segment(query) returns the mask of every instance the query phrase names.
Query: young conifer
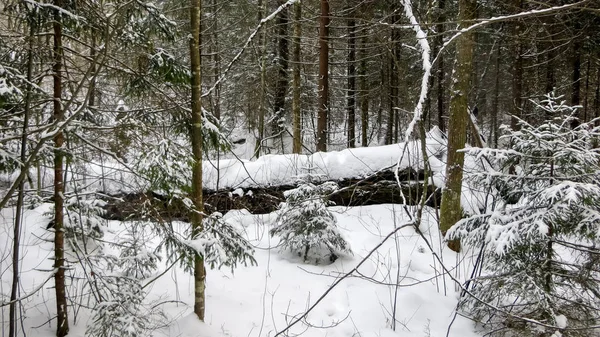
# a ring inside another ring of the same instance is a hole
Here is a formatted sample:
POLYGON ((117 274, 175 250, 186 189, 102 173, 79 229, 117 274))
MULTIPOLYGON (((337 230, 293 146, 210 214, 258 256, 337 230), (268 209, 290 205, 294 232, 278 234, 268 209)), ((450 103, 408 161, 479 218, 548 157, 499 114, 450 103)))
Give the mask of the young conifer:
POLYGON ((331 262, 336 261, 338 252, 349 253, 350 249, 348 242, 343 238, 337 227, 337 221, 334 214, 326 208, 327 202, 324 196, 336 190, 338 186, 334 183, 328 182, 318 186, 310 183, 301 184, 298 188, 285 192, 286 202, 281 204, 275 227, 270 232, 271 236, 280 236, 282 248, 287 249, 303 257, 304 261, 308 261, 310 250, 316 255, 317 264, 321 258, 328 256, 331 262), (321 252, 322 247, 326 249, 326 253, 321 252))
POLYGON ((598 167, 600 154, 592 145, 592 140, 600 135, 600 128, 593 122, 583 122, 573 129, 572 124, 576 107, 567 106, 551 94, 537 106, 556 118, 535 126, 519 119, 519 131, 506 126, 504 139, 511 145, 509 149, 487 149, 475 148, 468 150, 471 155, 487 158, 492 164, 487 170, 468 174, 468 178, 492 191, 493 200, 486 211, 463 220, 449 231, 449 238, 459 238, 465 243, 482 251, 480 264, 482 272, 469 281, 470 295, 463 298, 462 307, 473 317, 503 331, 518 329, 520 335, 546 333, 550 335, 559 329, 574 328, 583 330, 569 331, 569 335, 588 335, 587 327, 598 323, 600 306, 600 269, 597 262, 600 251, 600 172, 598 167), (555 328, 550 328, 528 322, 520 318, 532 319, 555 328))

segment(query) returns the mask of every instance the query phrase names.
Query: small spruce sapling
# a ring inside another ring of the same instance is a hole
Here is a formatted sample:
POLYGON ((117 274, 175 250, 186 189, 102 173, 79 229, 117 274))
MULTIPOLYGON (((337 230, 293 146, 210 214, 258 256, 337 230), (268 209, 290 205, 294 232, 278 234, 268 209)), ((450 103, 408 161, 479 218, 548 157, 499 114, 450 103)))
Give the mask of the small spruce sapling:
POLYGON ((150 248, 150 239, 151 229, 144 223, 126 224, 126 232, 112 247, 120 251, 119 256, 99 253, 85 260, 86 268, 91 272, 87 279, 88 285, 92 291, 97 302, 93 308, 92 314, 87 326, 86 336, 95 337, 103 337, 122 336, 129 337, 148 336, 152 330, 156 329, 159 322, 164 321, 164 315, 159 306, 147 303, 146 298, 147 293, 144 289, 144 280, 155 272, 161 259, 157 251, 150 248))
POLYGON ((148 332, 151 328, 151 319, 152 313, 145 309, 143 303, 146 294, 138 280, 126 277, 112 276, 105 276, 101 280, 103 286, 100 300, 94 309, 86 330, 86 336, 95 337, 110 337, 114 336, 131 337, 135 337, 148 336, 148 332))
POLYGON ((197 237, 190 241, 186 241, 186 245, 204 258, 204 262, 212 268, 220 268, 224 266, 235 268, 239 262, 244 265, 256 265, 257 263, 253 256, 254 252, 254 248, 239 232, 233 225, 223 219, 223 215, 219 212, 215 212, 203 219, 203 231, 199 233, 197 237))
MULTIPOLYGON (((339 186, 331 181, 318 186, 311 183, 304 183, 297 188, 285 192, 286 202, 281 204, 275 226, 270 232, 270 236, 277 236, 281 238, 282 249, 287 249, 303 257, 304 261, 308 261, 310 249, 318 252, 318 248, 326 248, 329 253, 329 261, 334 262, 337 258, 337 253, 351 253, 349 244, 342 236, 337 227, 337 221, 335 215, 327 209, 327 202, 324 196, 336 190, 339 186)), ((318 256, 316 262, 320 259, 326 256, 318 256)))
POLYGON ((600 169, 600 153, 592 145, 592 140, 600 135, 600 129, 594 121, 584 122, 575 128, 571 127, 575 108, 567 106, 551 95, 537 105, 550 116, 557 116, 536 126, 520 120, 520 130, 505 129, 510 149, 471 148, 469 154, 487 158, 492 165, 486 170, 467 173, 467 178, 492 191, 493 201, 487 210, 458 222, 448 233, 449 238, 459 238, 465 243, 482 251, 481 272, 469 281, 470 294, 462 299, 462 308, 478 321, 486 322, 491 328, 500 328, 505 332, 519 328, 518 335, 548 335, 567 326, 575 329, 568 335, 588 335, 587 327, 598 324, 600 319, 600 269, 595 261, 600 254, 600 169), (536 320, 557 328, 549 329, 529 324, 517 317, 536 320))
MULTIPOLYGON (((203 218, 203 230, 190 240, 191 228, 184 223, 166 223, 154 227, 156 234, 163 239, 156 250, 165 250, 167 262, 178 261, 185 271, 192 273, 196 254, 201 256, 206 264, 212 268, 229 267, 233 270, 239 263, 245 266, 258 264, 253 256, 254 248, 240 232, 237 228, 223 218, 222 213, 216 212, 203 218)), ((190 205, 189 199, 185 199, 184 204, 190 205)))
POLYGON ((136 279, 143 279, 151 276, 158 267, 158 262, 162 259, 157 250, 150 247, 150 231, 145 227, 143 223, 133 223, 127 230, 123 237, 119 240, 115 246, 120 249, 119 256, 116 260, 116 265, 124 276, 136 279))

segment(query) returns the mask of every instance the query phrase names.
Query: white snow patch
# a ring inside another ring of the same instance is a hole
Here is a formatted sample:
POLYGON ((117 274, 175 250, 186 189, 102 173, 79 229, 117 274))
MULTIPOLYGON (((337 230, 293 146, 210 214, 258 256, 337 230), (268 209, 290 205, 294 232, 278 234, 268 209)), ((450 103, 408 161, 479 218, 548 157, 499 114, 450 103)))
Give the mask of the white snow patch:
POLYGON ((568 320, 563 314, 555 316, 555 321, 558 327, 562 329, 566 328, 568 324, 568 320))

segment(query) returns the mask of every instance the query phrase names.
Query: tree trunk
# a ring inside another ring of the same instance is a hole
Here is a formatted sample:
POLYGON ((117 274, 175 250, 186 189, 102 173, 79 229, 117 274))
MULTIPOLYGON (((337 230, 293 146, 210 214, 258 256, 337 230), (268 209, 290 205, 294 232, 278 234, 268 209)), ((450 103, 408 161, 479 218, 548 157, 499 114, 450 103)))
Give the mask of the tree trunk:
POLYGON ((329 46, 328 42, 329 34, 329 0, 320 0, 320 7, 321 11, 320 16, 319 43, 320 50, 319 59, 319 78, 318 82, 319 102, 317 122, 317 142, 316 147, 317 151, 327 151, 328 125, 328 112, 329 108, 328 97, 328 90, 329 86, 328 75, 329 66, 328 62, 329 46))
MULTIPOLYGON (((258 136, 256 141, 254 157, 259 158, 262 152, 262 148, 265 135, 265 125, 266 97, 266 28, 265 26, 260 33, 260 45, 259 49, 260 65, 260 83, 259 104, 258 127, 258 136)), ((266 10, 265 0, 259 0, 258 5, 259 10, 258 15, 258 22, 260 22, 266 10)))
POLYGON ((350 11, 348 21, 348 56, 347 63, 348 61, 347 70, 347 109, 348 119, 347 148, 354 148, 356 141, 355 129, 356 125, 356 70, 355 66, 356 58, 356 23, 354 17, 354 11, 350 11))
POLYGON ((218 81, 221 75, 220 69, 221 63, 221 53, 219 45, 219 17, 216 15, 218 6, 219 6, 218 0, 213 0, 212 7, 215 12, 213 16, 212 28, 213 48, 214 46, 213 55, 213 60, 214 66, 213 70, 215 86, 214 95, 213 112, 214 116, 217 120, 221 120, 221 85, 218 81))
MULTIPOLYGON (((17 337, 17 322, 18 290, 20 275, 20 237, 21 229, 25 187, 25 179, 22 179, 19 184, 16 208, 14 221, 13 242, 12 271, 12 280, 9 311, 9 337, 17 337)), ((20 158, 21 163, 24 164, 27 159, 27 138, 28 126, 30 117, 31 97, 31 93, 33 89, 31 85, 33 68, 33 54, 34 28, 30 26, 30 31, 28 39, 27 62, 27 89, 25 101, 21 141, 20 158)))
POLYGON ((294 5, 295 10, 294 19, 294 35, 293 66, 293 108, 292 106, 293 114, 293 153, 302 153, 301 115, 301 61, 300 57, 301 45, 301 29, 302 7, 301 2, 296 2, 294 5))
MULTIPOLYGON (((546 54, 546 75, 545 94, 553 92, 556 86, 555 63, 556 53, 555 48, 552 42, 553 38, 553 26, 550 24, 549 28, 550 32, 550 36, 548 39, 549 41, 547 45, 548 50, 546 54)), ((545 111, 543 118, 546 119, 551 119, 552 117, 548 111, 545 111)))
MULTIPOLYGON (((581 55, 582 43, 578 37, 575 37, 575 42, 573 43, 572 66, 572 75, 571 98, 571 105, 576 106, 580 105, 581 101, 581 55)), ((575 111, 574 117, 576 117, 571 123, 571 127, 574 128, 580 125, 581 121, 580 108, 575 111)))
MULTIPOLYGON (((445 73, 444 58, 443 54, 439 56, 439 63, 436 74, 437 88, 437 98, 438 126, 442 132, 446 131, 445 115, 444 106, 444 78, 445 73)), ((445 15, 445 0, 438 0, 438 7, 439 13, 438 20, 438 24, 436 25, 437 33, 435 40, 435 42, 439 49, 443 44, 443 39, 445 15)))
POLYGON ((366 70, 367 66, 366 61, 366 51, 367 39, 365 34, 362 38, 361 48, 359 50, 360 68, 359 66, 360 85, 361 99, 360 103, 361 109, 361 146, 366 147, 368 146, 368 135, 369 113, 369 88, 367 87, 366 70))
MULTIPOLYGON (((55 291, 57 310, 57 337, 62 337, 67 335, 69 331, 69 325, 67 311, 67 302, 65 284, 64 230, 64 198, 63 161, 64 155, 63 151, 64 137, 63 132, 59 130, 54 137, 54 200, 55 214, 54 221, 55 236, 54 243, 55 257, 54 261, 55 275, 55 291)), ((58 10, 54 13, 53 34, 53 114, 54 120, 59 122, 64 119, 64 113, 62 105, 62 65, 63 59, 61 14, 58 10)), ((54 5, 58 8, 62 7, 62 0, 55 0, 54 5)))
MULTIPOLYGON (((190 57, 192 74, 191 83, 192 88, 191 107, 191 135, 193 160, 192 177, 192 201, 194 205, 194 209, 190 217, 192 225, 192 236, 195 237, 203 231, 203 215, 202 172, 202 140, 201 79, 201 42, 200 30, 202 6, 201 0, 192 0, 190 12, 191 24, 190 57)), ((196 253, 194 264, 194 288, 195 292, 194 303, 194 312, 200 320, 204 321, 205 311, 205 280, 206 274, 203 257, 196 253)))
POLYGON ((591 63, 592 57, 591 59, 591 54, 588 54, 587 61, 588 59, 587 64, 585 78, 585 95, 583 105, 583 121, 586 122, 588 121, 589 97, 590 79, 591 63))
POLYGON ((554 26, 552 22, 548 22, 548 33, 549 31, 548 41, 546 44, 547 49, 546 56, 546 78, 545 93, 549 93, 553 91, 556 86, 555 65, 554 59, 556 58, 556 52, 555 47, 553 43, 554 35, 554 26))
MULTIPOLYGON (((398 61, 396 53, 396 46, 398 43, 398 34, 397 29, 391 27, 391 45, 389 46, 388 61, 387 71, 388 73, 388 111, 387 126, 385 140, 385 144, 392 144, 394 137, 394 130, 396 114, 396 109, 398 105, 397 97, 398 98, 397 90, 398 86, 397 68, 398 61)), ((398 15, 394 14, 391 18, 391 24, 393 25, 397 23, 398 15)))
MULTIPOLYGON (((96 78, 95 76, 90 80, 90 84, 89 88, 90 92, 88 98, 88 109, 93 111, 96 107, 97 102, 96 101, 96 78)), ((90 59, 95 61, 96 57, 96 35, 92 32, 91 40, 90 55, 90 59)), ((96 72, 96 62, 92 61, 90 68, 91 68, 90 73, 95 74, 96 72)), ((92 120, 93 116, 84 116, 84 120, 92 120)), ((91 111, 89 112, 85 112, 86 114, 90 113, 93 115, 91 111)))
MULTIPOLYGON (((600 64, 597 65, 596 74, 596 85, 594 103, 594 118, 596 118, 600 117, 600 64)), ((600 121, 596 121, 597 126, 600 122, 600 121)))
MULTIPOLYGON (((510 106, 511 122, 511 128, 514 130, 518 130, 519 126, 516 118, 521 118, 522 116, 523 78, 523 44, 521 34, 522 25, 518 20, 513 27, 513 38, 517 40, 513 42, 513 49, 512 53, 515 58, 514 60, 512 78, 513 76, 512 89, 512 105, 510 106)), ((514 6, 519 13, 523 6, 523 0, 515 0, 514 6)))
MULTIPOLYGON (((471 33, 465 33, 457 42, 457 50, 452 91, 453 95, 450 102, 448 133, 448 144, 445 188, 443 190, 440 214, 440 229, 443 235, 457 222, 462 218, 461 193, 464 159, 464 153, 459 151, 465 147, 468 121, 468 94, 470 87, 470 82, 473 54, 473 38, 471 33)), ((476 0, 459 0, 459 16, 460 28, 469 27, 469 21, 475 17, 476 0)), ((452 250, 460 251, 460 243, 452 240, 448 245, 452 250)))
MULTIPOLYGON (((400 78, 399 74, 400 66, 400 50, 401 46, 400 41, 400 32, 398 28, 392 28, 391 39, 392 46, 390 46, 391 52, 389 75, 390 94, 389 98, 390 102, 389 110, 388 127, 386 138, 386 144, 391 144, 397 141, 399 125, 399 110, 398 110, 400 102, 399 97, 399 86, 400 78)), ((392 24, 395 25, 400 22, 400 17, 397 13, 392 16, 392 24)))
POLYGON ((500 62, 502 54, 502 40, 498 40, 498 50, 496 55, 495 64, 495 71, 494 90, 493 99, 491 115, 491 124, 490 137, 492 144, 492 148, 497 148, 498 144, 499 134, 499 127, 498 123, 499 105, 500 81, 500 62))
MULTIPOLYGON (((285 100, 289 85, 288 78, 289 49, 288 46, 288 9, 284 8, 278 15, 277 23, 278 33, 278 74, 274 100, 274 116, 271 127, 274 136, 278 135, 281 142, 282 151, 283 149, 282 132, 285 126, 282 122, 285 117, 285 100)), ((284 0, 279 0, 279 5, 281 6, 287 2, 284 0)))
MULTIPOLYGON (((361 176, 329 180, 336 183, 340 188, 335 192, 328 196, 328 200, 339 206, 357 206, 396 203, 404 202, 400 196, 403 193, 406 197, 406 205, 419 205, 423 191, 419 182, 425 178, 425 170, 414 171, 411 167, 398 171, 398 178, 402 183, 398 185, 395 172, 391 170, 382 170, 372 174, 367 177, 361 176)), ((276 184, 269 186, 248 186, 242 190, 247 191, 251 189, 252 193, 230 194, 230 189, 225 187, 218 190, 203 189, 203 199, 206 213, 218 212, 225 213, 231 210, 240 209, 246 209, 253 214, 266 214, 276 211, 281 202, 285 201, 285 192, 298 187, 297 183, 290 182, 286 184, 276 184)), ((150 204, 157 216, 169 221, 190 221, 190 212, 181 200, 171 200, 153 192, 120 195, 119 198, 107 198, 104 210, 103 216, 109 220, 142 219, 147 215, 141 206, 150 204)), ((427 205, 433 207, 440 205, 441 191, 435 186, 429 185, 427 191, 427 205)), ((317 179, 317 183, 322 183, 326 180, 317 179)))

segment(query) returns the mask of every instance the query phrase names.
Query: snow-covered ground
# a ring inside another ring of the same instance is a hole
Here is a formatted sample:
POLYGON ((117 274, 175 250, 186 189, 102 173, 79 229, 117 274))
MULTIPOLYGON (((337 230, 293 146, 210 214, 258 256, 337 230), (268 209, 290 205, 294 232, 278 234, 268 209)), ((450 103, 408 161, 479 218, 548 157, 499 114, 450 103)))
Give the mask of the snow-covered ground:
MULTIPOLYGON (((252 337, 273 336, 314 303, 342 275, 352 269, 397 226, 407 221, 402 205, 378 205, 352 208, 333 207, 341 231, 350 244, 354 254, 341 257, 331 265, 306 264, 298 257, 277 248, 277 240, 269 237, 268 232, 276 215, 252 215, 245 211, 232 211, 224 217, 240 228, 255 247, 255 257, 259 266, 236 268, 233 274, 229 269, 208 271, 207 282, 206 324, 200 323, 192 313, 193 293, 192 277, 175 265, 148 288, 147 303, 163 303, 158 306, 167 316, 157 323, 165 327, 149 332, 148 336, 212 337, 217 336, 252 337)), ((393 237, 382 245, 352 276, 344 280, 301 322, 290 330, 290 335, 317 336, 445 336, 453 317, 458 295, 450 278, 442 276, 439 263, 435 261, 427 245, 411 227, 399 230, 396 242, 393 237), (396 300, 396 332, 391 329, 394 297, 396 300)), ((51 206, 45 204, 24 214, 23 244, 21 264, 21 297, 40 287, 37 292, 23 301, 23 322, 27 336, 53 337, 55 330, 54 322, 48 322, 55 312, 53 279, 41 286, 48 278, 52 265, 52 233, 45 229, 48 219, 44 214, 51 206)), ((0 215, 0 242, 1 302, 8 299, 11 280, 10 261, 12 242, 12 209, 3 209, 0 215)), ((83 302, 69 308, 72 336, 83 336, 91 315, 80 284, 69 288, 69 295, 83 302)), ((440 249, 440 240, 432 209, 426 209, 421 229, 436 251, 440 249)), ((468 258, 457 265, 458 255, 444 248, 442 256, 448 268, 461 278, 467 273, 468 258)), ((476 336, 472 322, 458 316, 452 325, 449 336, 476 336)), ((130 223, 108 222, 103 241, 116 241, 130 223)), ((70 275, 81 273, 81 267, 73 263, 66 279, 73 285, 84 282, 71 279, 70 275)), ((6 331, 9 307, 3 307, 0 313, 6 331)), ((159 275, 168 263, 163 259, 154 275, 159 275)))

